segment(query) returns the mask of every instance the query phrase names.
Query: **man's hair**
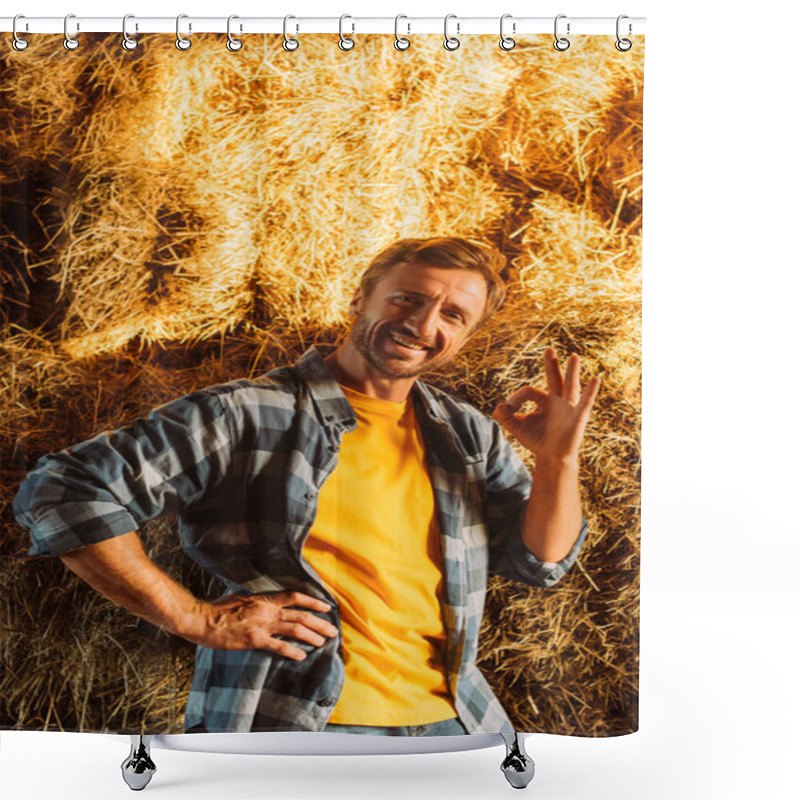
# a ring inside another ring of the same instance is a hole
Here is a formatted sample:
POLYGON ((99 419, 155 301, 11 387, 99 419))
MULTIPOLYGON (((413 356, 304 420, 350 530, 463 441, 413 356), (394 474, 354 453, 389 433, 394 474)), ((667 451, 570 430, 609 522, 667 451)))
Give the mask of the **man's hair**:
POLYGON ((433 238, 410 238, 398 240, 375 256, 361 277, 360 286, 365 297, 369 296, 378 282, 395 265, 425 264, 446 269, 464 269, 478 272, 484 277, 487 288, 487 300, 483 315, 476 324, 474 330, 483 325, 502 304, 506 294, 505 283, 499 272, 506 266, 507 260, 497 249, 488 245, 478 245, 461 238, 453 237, 437 237, 433 238))

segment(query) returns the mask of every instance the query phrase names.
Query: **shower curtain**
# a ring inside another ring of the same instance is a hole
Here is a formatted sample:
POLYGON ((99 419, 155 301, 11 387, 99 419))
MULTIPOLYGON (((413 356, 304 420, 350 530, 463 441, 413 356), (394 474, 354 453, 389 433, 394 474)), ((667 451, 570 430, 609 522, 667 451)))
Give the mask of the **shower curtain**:
MULTIPOLYGON (((546 387, 545 351, 580 355, 582 379, 603 378, 580 448, 580 480, 585 539, 573 564, 549 586, 490 572, 462 610, 461 652, 475 646, 476 687, 469 703, 498 703, 516 730, 596 737, 631 733, 638 725, 640 298, 642 207, 643 36, 623 53, 609 36, 573 37, 569 49, 559 52, 548 35, 519 37, 513 50, 502 51, 495 35, 464 36, 457 51, 444 49, 441 36, 416 35, 402 52, 387 35, 359 35, 346 53, 329 34, 300 35, 296 51, 283 50, 280 35, 249 36, 240 52, 226 50, 224 34, 195 35, 192 48, 180 52, 170 34, 145 35, 133 51, 121 49, 119 34, 80 34, 80 48, 69 53, 55 36, 31 35, 25 52, 4 48, 0 61, 0 182, 2 221, 2 569, 0 573, 0 729, 175 734, 192 729, 190 689, 199 676, 234 667, 200 657, 196 645, 111 602, 35 544, 15 497, 39 459, 110 431, 129 430, 153 410, 208 387, 258 377, 296 363, 311 346, 324 351, 341 344, 350 323, 348 308, 363 270, 376 254, 400 239, 454 237, 497 248, 505 257, 506 302, 452 359, 420 379, 489 418, 497 405, 523 386, 546 387)), ((213 601, 232 587, 192 555, 178 528, 179 511, 168 504, 136 527, 149 559, 199 599, 213 601)), ((271 691, 269 672, 237 675, 257 704, 271 691)), ((292 726, 252 714, 232 730, 282 730, 292 726)), ((502 730, 500 719, 471 706, 473 731, 502 730)), ((537 459, 508 432, 505 440, 533 475, 537 459)), ((444 631, 452 621, 452 594, 442 599, 444 631)), ((475 543, 447 542, 448 553, 475 543)), ((91 529, 80 546, 102 537, 91 529)))

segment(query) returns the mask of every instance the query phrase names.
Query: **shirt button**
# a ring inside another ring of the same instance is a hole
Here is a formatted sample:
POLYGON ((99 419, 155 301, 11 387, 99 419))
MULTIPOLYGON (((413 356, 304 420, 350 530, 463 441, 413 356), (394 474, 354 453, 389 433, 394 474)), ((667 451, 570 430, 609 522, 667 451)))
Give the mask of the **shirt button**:
POLYGON ((313 492, 309 492, 304 495, 305 497, 305 499, 309 500, 309 501, 314 499, 315 495, 313 492))
POLYGON ((335 700, 332 698, 324 698, 318 701, 317 701, 319 706, 324 707, 329 707, 335 705, 335 700))

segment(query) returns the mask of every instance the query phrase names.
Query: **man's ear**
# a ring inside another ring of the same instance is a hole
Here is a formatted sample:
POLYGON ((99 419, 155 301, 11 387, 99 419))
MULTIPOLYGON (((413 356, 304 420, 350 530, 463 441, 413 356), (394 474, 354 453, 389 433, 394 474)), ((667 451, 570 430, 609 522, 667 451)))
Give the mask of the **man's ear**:
POLYGON ((467 343, 477 332, 483 325, 484 321, 482 319, 475 323, 470 331, 467 335, 462 343, 462 345, 467 343))
POLYGON ((348 316, 354 316, 361 312, 363 304, 363 293, 360 285, 356 290, 350 302, 348 312, 348 316))

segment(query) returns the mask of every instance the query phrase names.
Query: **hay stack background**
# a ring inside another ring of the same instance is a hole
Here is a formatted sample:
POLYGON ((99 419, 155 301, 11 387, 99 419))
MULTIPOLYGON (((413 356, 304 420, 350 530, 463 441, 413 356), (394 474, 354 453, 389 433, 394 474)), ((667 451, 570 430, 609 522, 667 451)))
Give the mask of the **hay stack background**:
MULTIPOLYGON (((183 53, 168 35, 148 35, 131 54, 120 49, 117 35, 86 34, 77 52, 66 52, 52 36, 31 36, 28 51, 0 56, 0 176, 4 294, 2 395, 2 571, 0 575, 0 728, 180 732, 195 648, 152 628, 94 593, 54 559, 21 560, 29 537, 12 519, 10 502, 20 482, 39 456, 141 417, 154 406, 204 385, 263 372, 294 360, 312 343, 336 343, 345 330, 345 309, 362 271, 373 255, 397 238, 454 235, 492 242, 509 257, 509 297, 505 307, 444 370, 425 378, 487 410, 524 383, 542 383, 542 353, 548 346, 582 355, 585 377, 600 373, 605 379, 584 441, 582 482, 591 535, 577 567, 551 591, 492 578, 481 636, 481 667, 519 730, 599 736, 637 729, 638 640, 641 154, 643 42, 620 54, 609 37, 575 37, 568 52, 555 52, 550 37, 530 37, 505 54, 492 36, 465 37, 458 52, 445 52, 438 36, 415 36, 409 52, 397 53, 389 36, 359 36, 354 51, 342 54, 328 35, 304 35, 297 53, 284 52, 277 36, 250 37, 240 54, 226 51, 224 35, 202 35, 183 53)), ((182 554, 170 519, 159 519, 141 531, 151 556, 199 596, 216 597, 221 589, 182 554)))

